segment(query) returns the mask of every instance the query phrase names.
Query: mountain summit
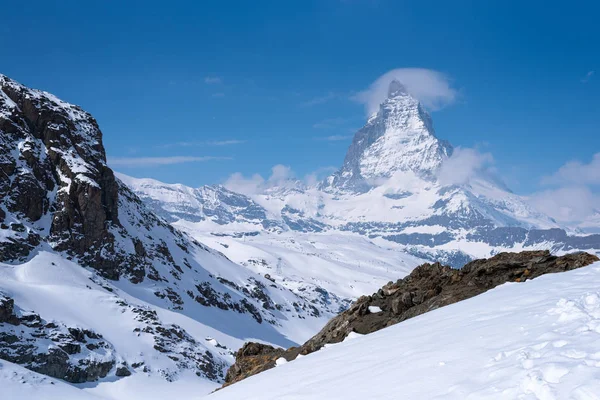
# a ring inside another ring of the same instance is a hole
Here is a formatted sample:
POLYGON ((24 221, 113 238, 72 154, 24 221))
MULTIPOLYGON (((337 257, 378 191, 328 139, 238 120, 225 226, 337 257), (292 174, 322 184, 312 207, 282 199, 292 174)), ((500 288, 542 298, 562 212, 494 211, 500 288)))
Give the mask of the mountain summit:
POLYGON ((344 161, 342 168, 327 179, 322 185, 323 189, 339 189, 360 192, 366 191, 378 180, 391 177, 397 171, 412 172, 422 178, 431 179, 445 158, 452 154, 452 148, 449 143, 438 139, 435 135, 431 118, 418 100, 409 94, 405 86, 397 80, 392 80, 388 88, 388 97, 380 106, 378 112, 370 117, 365 126, 356 133, 344 161))

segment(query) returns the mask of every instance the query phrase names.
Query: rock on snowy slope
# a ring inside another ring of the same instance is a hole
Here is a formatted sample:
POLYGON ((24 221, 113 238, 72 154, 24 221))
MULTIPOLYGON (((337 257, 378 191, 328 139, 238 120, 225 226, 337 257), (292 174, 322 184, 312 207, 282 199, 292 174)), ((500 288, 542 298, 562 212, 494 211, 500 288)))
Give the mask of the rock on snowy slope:
POLYGON ((558 274, 549 274, 523 284, 508 283, 473 298, 440 308, 377 332, 348 340, 252 377, 223 389, 210 396, 214 400, 244 399, 251 400, 305 400, 319 398, 334 400, 379 400, 392 398, 461 400, 466 399, 597 399, 600 392, 599 335, 600 317, 600 262, 586 267, 558 274))
POLYGON ((72 382, 119 378, 130 372, 157 375, 172 381, 187 371, 217 383, 223 380, 225 370, 232 360, 230 348, 239 348, 245 338, 254 338, 286 346, 303 340, 324 323, 328 313, 319 311, 314 305, 283 287, 230 261, 222 254, 203 245, 177 230, 155 214, 126 186, 119 181, 107 165, 101 132, 95 119, 79 107, 65 102, 48 93, 28 88, 0 74, 0 288, 5 316, 0 323, 0 357, 40 372, 72 382), (292 329, 300 321, 305 329, 292 329), (210 335, 215 342, 205 340, 210 335), (106 320, 96 319, 104 314, 106 320))
POLYGON ((467 264, 461 269, 455 269, 438 263, 420 265, 406 277, 395 282, 390 282, 372 295, 359 298, 350 308, 331 320, 320 332, 301 346, 284 350, 249 342, 236 353, 236 362, 227 372, 225 387, 255 374, 274 367, 277 359, 283 357, 290 362, 299 355, 306 355, 322 349, 326 345, 341 342, 353 332, 363 335, 371 333, 441 307, 473 297, 507 282, 524 282, 549 273, 563 272, 586 266, 600 260, 596 256, 585 253, 570 254, 560 257, 553 256, 547 251, 516 253, 501 253, 489 259, 476 260, 467 264))

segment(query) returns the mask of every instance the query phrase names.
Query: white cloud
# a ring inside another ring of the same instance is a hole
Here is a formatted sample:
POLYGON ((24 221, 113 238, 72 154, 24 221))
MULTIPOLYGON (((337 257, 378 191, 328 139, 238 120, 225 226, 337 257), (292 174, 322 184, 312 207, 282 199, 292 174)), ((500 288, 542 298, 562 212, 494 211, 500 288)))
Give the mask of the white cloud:
POLYGON ((313 128, 318 129, 329 129, 337 127, 341 125, 343 125, 348 122, 348 119, 344 118, 330 118, 313 124, 313 128))
POLYGON ((266 179, 259 174, 254 174, 250 177, 246 177, 241 173, 238 172, 233 174, 224 182, 223 186, 230 190, 247 195, 251 195, 263 193, 267 190, 276 187, 302 188, 307 187, 314 187, 325 177, 337 169, 334 167, 322 167, 306 175, 301 180, 296 178, 294 171, 288 166, 280 164, 271 167, 271 175, 266 179))
POLYGON ((319 168, 311 173, 305 175, 304 179, 304 183, 309 187, 313 187, 317 186, 319 182, 321 182, 324 178, 337 170, 338 168, 331 166, 323 167, 319 168))
POLYGON ((590 162, 586 164, 579 161, 571 161, 560 167, 558 171, 552 175, 543 178, 542 183, 548 185, 600 185, 600 153, 596 153, 590 162))
POLYGON ((238 172, 231 175, 223 184, 227 189, 244 194, 249 195, 261 193, 270 188, 275 187, 282 186, 288 183, 294 178, 294 174, 289 166, 279 164, 272 167, 270 177, 267 179, 263 178, 260 174, 254 174, 247 179, 243 174, 238 172))
POLYGON ((271 187, 276 186, 280 186, 284 182, 293 178, 294 174, 291 169, 291 167, 279 164, 272 167, 272 173, 267 182, 271 187))
POLYGON ((426 107, 431 110, 438 110, 454 102, 457 96, 457 91, 450 86, 449 80, 446 76, 438 71, 420 68, 400 68, 389 71, 381 76, 366 89, 353 96, 353 99, 365 105, 367 115, 371 115, 378 110, 379 106, 387 97, 389 83, 395 79, 401 82, 406 88, 409 93, 416 98, 426 107))
POLYGON ((218 84, 222 83, 222 78, 221 78, 217 76, 208 76, 204 78, 204 82, 207 84, 218 84))
POLYGON ((591 70, 592 71, 588 71, 585 76, 581 80, 582 83, 586 83, 592 78, 595 73, 595 71, 591 70))
POLYGON ((110 166, 131 167, 154 167, 159 166, 193 162, 202 162, 214 160, 220 160, 231 159, 227 157, 220 157, 204 156, 200 157, 186 156, 171 156, 169 157, 108 157, 108 163, 110 166))
POLYGON ((332 92, 328 92, 328 93, 322 96, 315 97, 306 101, 300 104, 302 105, 300 106, 309 107, 325 103, 330 101, 338 97, 338 95, 332 92))
POLYGON ((579 222, 584 220, 595 212, 595 208, 600 204, 600 198, 592 193, 589 188, 582 186, 571 186, 548 190, 536 193, 530 196, 530 201, 533 206, 540 211, 560 222, 579 222))
POLYGON ((542 179, 541 184, 554 187, 531 195, 530 200, 533 206, 542 212, 552 217, 559 222, 577 224, 581 223, 597 212, 600 207, 600 197, 592 190, 593 186, 600 185, 600 153, 596 153, 588 164, 577 161, 571 161, 563 165, 553 174, 542 179))
POLYGON ((243 173, 237 172, 229 177, 223 184, 226 188, 232 191, 243 194, 247 195, 251 195, 259 193, 262 191, 265 184, 265 179, 259 174, 255 174, 248 178, 244 177, 243 173))
POLYGON ((226 140, 220 140, 204 142, 208 145, 213 146, 223 146, 241 144, 248 142, 246 140, 230 139, 226 140))
POLYGON ((324 137, 319 137, 315 138, 316 140, 325 141, 341 141, 346 140, 353 137, 350 135, 332 135, 324 137))
POLYGON ((438 179, 442 185, 459 185, 468 183, 474 177, 484 172, 490 168, 494 161, 491 153, 482 153, 475 149, 457 147, 451 156, 443 162, 438 172, 438 179))
POLYGON ((247 142, 246 140, 234 139, 226 139, 222 140, 202 141, 183 141, 163 144, 155 147, 161 148, 184 147, 207 146, 224 146, 242 144, 247 142))

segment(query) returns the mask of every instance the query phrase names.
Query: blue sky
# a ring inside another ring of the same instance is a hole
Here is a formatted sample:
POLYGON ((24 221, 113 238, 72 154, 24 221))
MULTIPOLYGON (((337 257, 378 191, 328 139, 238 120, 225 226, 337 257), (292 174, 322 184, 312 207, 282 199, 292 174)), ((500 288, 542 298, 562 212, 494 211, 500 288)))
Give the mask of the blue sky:
MULTIPOLYGON (((2 4, 0 72, 30 86, 44 89, 91 112, 100 122, 108 155, 115 161, 115 169, 131 175, 194 185, 224 182, 233 172, 268 177, 274 164, 288 165, 298 177, 340 166, 353 133, 364 123, 365 106, 351 99, 383 74, 395 68, 423 68, 444 74, 458 95, 444 107, 432 113, 437 134, 457 146, 476 148, 493 155, 496 169, 517 193, 546 190, 553 182, 547 178, 567 162, 578 159, 586 168, 600 148, 600 35, 597 26, 600 7, 593 2, 501 1, 416 2, 383 0, 248 1, 96 2, 32 0, 2 4)), ((593 178, 581 184, 594 188, 600 178, 593 178)))

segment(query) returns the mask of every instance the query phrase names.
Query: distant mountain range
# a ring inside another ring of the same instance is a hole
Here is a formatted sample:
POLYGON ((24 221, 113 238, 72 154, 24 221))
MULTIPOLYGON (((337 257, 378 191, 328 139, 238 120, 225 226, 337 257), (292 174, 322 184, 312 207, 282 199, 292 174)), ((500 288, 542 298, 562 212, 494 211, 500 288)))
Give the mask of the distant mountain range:
POLYGON ((289 182, 283 186, 270 188, 259 194, 247 195, 233 192, 220 185, 195 188, 118 175, 150 207, 169 222, 181 225, 185 220, 190 231, 237 237, 285 232, 334 234, 341 232, 351 232, 370 239, 383 238, 391 246, 421 258, 445 262, 457 267, 474 258, 490 256, 500 251, 528 249, 549 249, 559 253, 579 250, 600 251, 600 235, 588 235, 570 230, 535 209, 525 197, 514 194, 494 175, 485 171, 476 171, 468 176, 452 169, 452 156, 457 154, 449 143, 436 138, 431 118, 419 102, 411 96, 400 82, 391 81, 387 98, 354 137, 341 168, 315 187, 307 187, 300 182, 289 182))

